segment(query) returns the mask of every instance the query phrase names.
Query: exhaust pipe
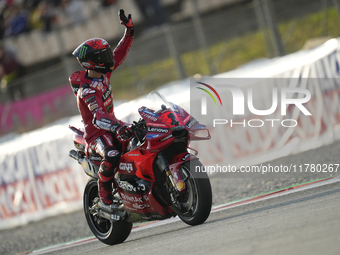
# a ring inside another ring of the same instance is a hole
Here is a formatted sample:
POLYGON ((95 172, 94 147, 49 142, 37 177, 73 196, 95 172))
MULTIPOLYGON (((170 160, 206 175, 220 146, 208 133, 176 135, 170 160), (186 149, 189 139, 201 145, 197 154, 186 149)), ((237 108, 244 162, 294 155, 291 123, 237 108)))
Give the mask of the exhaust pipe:
POLYGON ((125 208, 123 204, 117 205, 112 204, 110 205, 106 205, 100 202, 98 204, 98 215, 101 217, 111 221, 114 222, 118 221, 122 219, 126 213, 125 208))
POLYGON ((69 156, 74 159, 77 160, 78 163, 82 165, 84 171, 87 175, 96 179, 98 179, 98 176, 99 166, 96 165, 86 158, 84 153, 80 151, 71 150, 69 153, 69 156))
POLYGON ((117 205, 113 204, 109 205, 105 205, 104 203, 100 202, 98 204, 98 208, 102 209, 103 210, 108 213, 113 213, 117 211, 121 211, 121 212, 125 211, 125 208, 123 204, 117 205))
POLYGON ((80 162, 79 161, 79 157, 77 152, 75 150, 71 150, 69 153, 69 156, 74 159, 78 161, 79 164, 80 162))

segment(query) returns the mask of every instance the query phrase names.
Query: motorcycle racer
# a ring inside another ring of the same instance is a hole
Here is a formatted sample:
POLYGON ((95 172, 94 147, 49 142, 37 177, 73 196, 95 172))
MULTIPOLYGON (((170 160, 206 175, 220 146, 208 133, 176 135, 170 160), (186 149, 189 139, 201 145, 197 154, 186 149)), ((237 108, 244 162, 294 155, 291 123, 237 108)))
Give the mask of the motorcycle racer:
POLYGON ((94 153, 98 153, 102 158, 100 165, 98 184, 101 203, 108 205, 113 203, 112 190, 113 171, 117 166, 122 148, 121 142, 116 138, 119 137, 124 140, 129 132, 128 124, 116 118, 114 113, 113 104, 112 88, 110 82, 111 74, 117 67, 123 63, 129 51, 134 38, 134 27, 130 13, 127 18, 122 8, 119 13, 119 17, 122 25, 126 27, 124 36, 120 41, 117 47, 112 51, 108 42, 100 38, 89 39, 78 46, 72 54, 76 57, 79 63, 86 70, 74 72, 69 78, 69 82, 77 99, 77 105, 85 126, 85 140, 87 144, 86 154, 90 150, 94 153))

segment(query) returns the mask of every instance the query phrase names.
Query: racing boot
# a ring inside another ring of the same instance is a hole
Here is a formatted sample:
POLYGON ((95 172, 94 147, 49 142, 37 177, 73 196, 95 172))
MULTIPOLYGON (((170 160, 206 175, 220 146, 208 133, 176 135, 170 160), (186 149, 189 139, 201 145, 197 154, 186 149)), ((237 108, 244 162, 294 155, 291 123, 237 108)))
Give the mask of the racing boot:
POLYGON ((99 195, 101 200, 100 202, 106 205, 111 205, 113 202, 112 188, 112 184, 111 181, 103 182, 98 179, 98 187, 99 195))

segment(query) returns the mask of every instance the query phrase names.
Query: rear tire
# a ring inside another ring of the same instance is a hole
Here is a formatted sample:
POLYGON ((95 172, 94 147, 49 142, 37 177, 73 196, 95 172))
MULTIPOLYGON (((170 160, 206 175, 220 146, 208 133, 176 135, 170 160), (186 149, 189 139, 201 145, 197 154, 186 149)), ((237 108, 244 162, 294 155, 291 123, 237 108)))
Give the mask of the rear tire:
POLYGON ((110 221, 102 218, 98 216, 94 216, 89 212, 89 208, 93 206, 93 200, 97 197, 99 197, 98 193, 98 189, 97 180, 90 178, 87 183, 84 191, 83 204, 85 215, 87 222, 92 232, 96 237, 100 241, 108 245, 112 245, 124 242, 129 235, 131 231, 133 224, 124 220, 117 222, 113 223, 110 221))
POLYGON ((186 209, 186 213, 177 216, 184 222, 189 225, 198 225, 204 223, 209 216, 211 210, 212 202, 212 196, 211 185, 207 173, 195 173, 194 170, 198 165, 201 169, 202 165, 199 160, 196 160, 187 162, 182 165, 180 170, 187 173, 189 176, 185 182, 186 186, 186 191, 181 199, 180 204, 186 209))

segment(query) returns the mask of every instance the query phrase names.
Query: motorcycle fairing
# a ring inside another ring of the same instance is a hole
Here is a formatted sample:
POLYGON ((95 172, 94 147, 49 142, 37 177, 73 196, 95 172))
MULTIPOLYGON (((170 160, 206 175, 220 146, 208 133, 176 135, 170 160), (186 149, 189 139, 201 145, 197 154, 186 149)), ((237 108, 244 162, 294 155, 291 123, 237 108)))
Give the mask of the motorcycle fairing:
MULTIPOLYGON (((170 208, 162 206, 156 199, 152 193, 154 187, 154 183, 147 182, 144 180, 134 180, 137 182, 139 181, 139 187, 141 183, 145 184, 144 188, 140 189, 136 189, 131 191, 123 188, 122 181, 116 181, 117 185, 117 189, 129 216, 127 221, 133 222, 137 221, 150 220, 159 220, 168 218, 172 216, 173 212, 170 208)), ((126 181, 128 184, 132 184, 132 179, 130 182, 126 181)), ((138 187, 138 183, 137 185, 133 185, 134 187, 138 187)))
POLYGON ((147 181, 155 181, 155 179, 153 171, 153 167, 152 165, 154 160, 157 155, 156 153, 151 153, 143 154, 140 148, 136 148, 136 149, 130 151, 122 155, 122 156, 119 161, 119 166, 125 164, 129 164, 124 167, 118 167, 117 170, 118 173, 123 175, 136 176, 147 181), (133 168, 130 172, 130 163, 133 168))

